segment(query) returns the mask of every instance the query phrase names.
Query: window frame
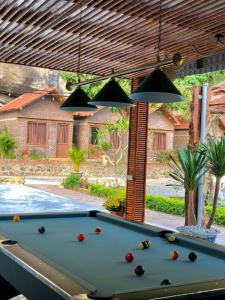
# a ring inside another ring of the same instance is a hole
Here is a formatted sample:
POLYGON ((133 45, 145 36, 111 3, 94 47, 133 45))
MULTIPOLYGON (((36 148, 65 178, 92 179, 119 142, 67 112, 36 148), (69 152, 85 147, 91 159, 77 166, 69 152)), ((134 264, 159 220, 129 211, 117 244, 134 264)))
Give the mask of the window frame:
POLYGON ((155 152, 159 152, 166 151, 167 149, 167 133, 166 131, 154 130, 152 133, 152 151, 155 152), (165 148, 163 149, 154 149, 154 134, 163 134, 165 137, 165 148))
POLYGON ((47 146, 47 142, 48 138, 47 140, 48 132, 48 125, 47 121, 28 121, 27 124, 27 140, 26 138, 27 145, 32 146, 44 147, 47 146), (46 129, 45 136, 45 140, 44 144, 30 143, 29 142, 29 138, 28 140, 29 134, 29 123, 32 123, 45 125, 45 131, 46 129))

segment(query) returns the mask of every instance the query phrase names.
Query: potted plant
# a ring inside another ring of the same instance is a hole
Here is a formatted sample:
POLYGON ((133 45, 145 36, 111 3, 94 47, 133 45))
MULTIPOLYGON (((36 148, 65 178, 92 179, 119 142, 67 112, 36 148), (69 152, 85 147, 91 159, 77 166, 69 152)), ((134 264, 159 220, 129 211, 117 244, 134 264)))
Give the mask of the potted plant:
POLYGON ((108 210, 109 210, 111 214, 119 216, 123 216, 125 211, 125 195, 121 193, 117 194, 116 194, 109 197, 107 199, 103 204, 103 207, 108 210))
POLYGON ((206 163, 206 157, 203 152, 196 151, 193 155, 189 147, 186 149, 182 148, 178 153, 177 160, 172 157, 171 158, 173 162, 171 166, 172 170, 169 174, 170 176, 176 183, 170 185, 177 187, 184 187, 185 191, 185 226, 190 225, 196 225, 196 216, 195 216, 193 200, 194 192, 198 185, 199 180, 202 174, 204 167, 206 163))
POLYGON ((80 165, 85 161, 85 157, 86 151, 82 149, 80 149, 73 145, 69 150, 68 152, 68 156, 73 163, 74 169, 75 172, 78 173, 80 172, 80 165))

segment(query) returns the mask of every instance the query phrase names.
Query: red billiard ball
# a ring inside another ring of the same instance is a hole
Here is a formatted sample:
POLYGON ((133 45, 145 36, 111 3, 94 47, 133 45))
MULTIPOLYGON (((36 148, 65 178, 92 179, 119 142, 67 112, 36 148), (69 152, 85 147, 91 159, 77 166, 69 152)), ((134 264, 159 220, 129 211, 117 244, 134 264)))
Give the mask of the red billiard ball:
POLYGON ((102 229, 100 227, 96 227, 95 229, 95 233, 98 234, 102 232, 102 229))
POLYGON ((134 259, 134 255, 130 252, 125 255, 125 260, 129 263, 131 263, 134 259))
POLYGON ((77 240, 81 242, 82 241, 85 239, 85 235, 81 233, 77 235, 77 240))
POLYGON ((143 266, 139 265, 134 269, 136 270, 134 270, 137 276, 142 276, 144 273, 145 272, 143 266))
POLYGON ((171 251, 170 254, 171 259, 176 260, 179 258, 179 252, 177 251, 171 251))

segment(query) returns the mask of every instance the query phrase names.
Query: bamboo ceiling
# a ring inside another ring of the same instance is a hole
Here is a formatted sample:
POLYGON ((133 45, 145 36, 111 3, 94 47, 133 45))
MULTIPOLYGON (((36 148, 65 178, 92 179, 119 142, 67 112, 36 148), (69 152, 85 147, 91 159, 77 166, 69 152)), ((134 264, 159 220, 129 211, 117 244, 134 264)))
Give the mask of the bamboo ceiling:
MULTIPOLYGON (((113 67, 115 72, 156 62, 160 0, 83 0, 81 32, 82 36, 81 45, 81 72, 99 75, 106 75, 110 73, 113 67)), ((79 31, 79 1, 43 0, 0 0, 0 61, 69 71, 77 71, 77 55, 79 31)), ((215 34, 225 34, 225 0, 162 0, 162 33, 160 59, 171 58, 174 53, 179 52, 190 61, 194 60, 225 50, 225 40, 215 46, 215 34)), ((138 74, 131 74, 130 77, 136 77, 138 74)))

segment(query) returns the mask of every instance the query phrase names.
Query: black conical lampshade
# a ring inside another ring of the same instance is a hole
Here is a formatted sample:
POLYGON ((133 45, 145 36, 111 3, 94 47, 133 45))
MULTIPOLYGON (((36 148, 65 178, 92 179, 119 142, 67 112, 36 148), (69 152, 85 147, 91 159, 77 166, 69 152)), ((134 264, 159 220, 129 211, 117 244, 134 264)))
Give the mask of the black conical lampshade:
POLYGON ((115 107, 131 107, 135 105, 130 101, 130 100, 127 95, 117 82, 116 82, 114 78, 111 78, 105 85, 96 95, 89 103, 90 104, 102 106, 115 107))
POLYGON ((162 103, 177 102, 184 100, 183 96, 175 86, 165 74, 164 72, 158 69, 155 69, 149 76, 145 78, 141 84, 138 87, 129 97, 130 99, 142 102, 158 103, 162 103))
POLYGON ((91 100, 87 94, 78 86, 74 91, 66 100, 61 106, 60 108, 61 110, 70 111, 93 111, 97 110, 97 107, 94 105, 88 104, 91 100))

